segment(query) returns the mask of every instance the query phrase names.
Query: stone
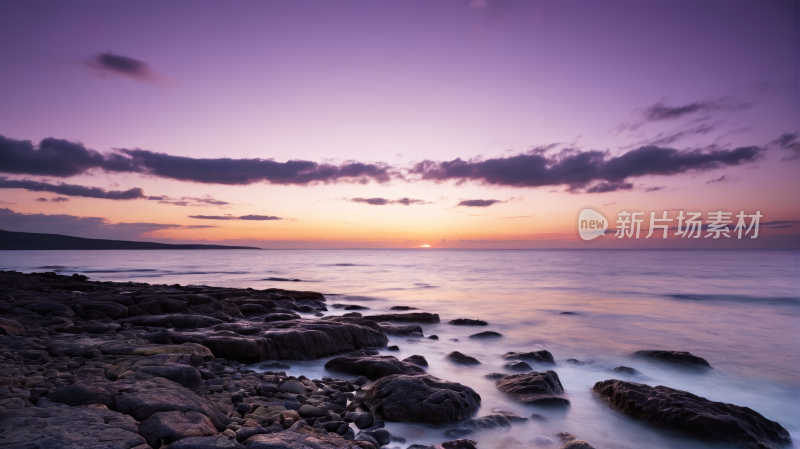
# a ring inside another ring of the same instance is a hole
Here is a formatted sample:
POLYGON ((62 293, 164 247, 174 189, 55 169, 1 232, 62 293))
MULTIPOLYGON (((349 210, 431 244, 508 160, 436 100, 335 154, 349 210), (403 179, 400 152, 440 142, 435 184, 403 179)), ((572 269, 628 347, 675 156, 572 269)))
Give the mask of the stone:
POLYGON ((465 365, 477 365, 482 363, 479 360, 471 356, 462 353, 458 351, 454 351, 444 356, 449 360, 455 363, 465 365))
POLYGON ((415 365, 422 366, 426 367, 429 366, 427 361, 424 356, 420 355, 412 355, 402 360, 403 362, 410 363, 415 365))
POLYGON ((139 425, 139 434, 145 438, 152 447, 159 447, 163 445, 172 443, 181 439, 188 437, 213 436, 218 434, 216 429, 209 419, 205 415, 192 411, 184 413, 177 411, 163 412, 156 413, 143 421, 139 425))
POLYGON ((466 439, 456 439, 458 440, 453 440, 441 443, 442 448, 447 449, 476 449, 477 445, 477 441, 466 439))
POLYGON ((644 350, 633 353, 633 357, 647 359, 653 361, 678 367, 689 368, 701 370, 708 369, 712 369, 711 365, 704 359, 687 352, 674 351, 654 350, 644 350))
POLYGON ((367 317, 364 318, 378 322, 382 321, 397 322, 408 322, 431 323, 436 323, 440 322, 440 318, 438 314, 434 314, 425 312, 411 312, 413 313, 393 314, 386 314, 365 316, 367 317))
POLYGON ((279 385, 279 390, 295 394, 306 394, 306 387, 302 382, 295 380, 290 379, 284 382, 279 385))
POLYGON ((520 352, 510 352, 506 353, 502 356, 504 359, 515 360, 521 360, 543 364, 555 365, 555 361, 554 358, 550 352, 546 350, 538 350, 540 351, 520 352))
POLYGON ((96 404, 101 404, 110 407, 113 403, 112 397, 109 391, 99 386, 81 383, 75 383, 48 394, 48 399, 54 402, 61 403, 73 406, 96 404))
POLYGON ((301 319, 301 317, 299 314, 292 312, 288 313, 275 313, 267 314, 264 319, 265 322, 269 322, 284 321, 290 320, 301 319))
MULTIPOLYGON (((205 437, 192 437, 184 438, 174 443, 170 447, 170 449, 243 449, 247 447, 239 443, 234 439, 229 436, 223 435, 217 435, 219 436, 205 437)), ((226 430, 225 433, 229 432, 235 435, 231 430, 226 430)))
POLYGON ((12 319, 0 318, 0 335, 22 335, 25 331, 25 327, 17 321, 12 319))
POLYGON ((419 325, 398 325, 386 324, 380 324, 380 326, 384 331, 387 335, 407 337, 424 337, 422 329, 419 325))
POLYGON ((415 364, 399 360, 393 356, 364 356, 342 355, 332 359, 325 364, 325 369, 337 371, 355 375, 362 375, 371 380, 376 380, 382 377, 394 374, 410 374, 425 373, 424 370, 415 364))
POLYGON ((26 407, 13 414, 0 412, 0 447, 7 449, 48 448, 71 449, 137 449, 146 444, 145 439, 139 435, 137 423, 132 417, 109 410, 104 406, 99 404, 75 407, 60 405, 45 407, 26 407))
POLYGON ((481 399, 479 394, 469 387, 455 382, 451 382, 429 375, 418 375, 414 376, 398 374, 380 378, 370 386, 362 387, 356 399, 365 405, 377 419, 392 421, 413 422, 432 424, 450 423, 470 418, 479 408, 481 399))
POLYGON ((523 403, 541 405, 570 405, 569 400, 560 396, 565 392, 556 372, 551 370, 544 371, 522 374, 510 375, 496 381, 495 384, 500 391, 523 403))
POLYGON ((469 338, 474 339, 488 339, 501 338, 502 334, 492 331, 482 331, 484 332, 477 333, 469 336, 469 338))
POLYGON ((247 440, 247 449, 301 449, 305 448, 326 449, 376 449, 372 444, 364 442, 346 440, 337 434, 328 432, 323 429, 315 429, 309 426, 302 426, 298 423, 287 431, 257 435, 252 437, 247 440))
POLYGON ((244 362, 258 362, 272 358, 277 352, 273 341, 263 338, 253 338, 229 336, 210 336, 202 340, 201 344, 207 347, 216 357, 229 359, 244 362))
POLYGON ((510 410, 498 408, 495 408, 491 410, 495 414, 499 414, 504 416, 511 422, 524 422, 529 420, 529 419, 516 412, 510 410))
POLYGON ((513 371, 531 371, 534 369, 530 365, 524 362, 520 361, 510 362, 503 365, 503 368, 513 371))
POLYGON ((657 425, 684 431, 700 438, 739 444, 745 447, 761 449, 776 448, 791 444, 790 433, 778 423, 768 419, 750 408, 714 401, 683 391, 662 386, 653 387, 648 385, 612 379, 596 383, 591 389, 610 402, 611 407, 633 417, 657 425))
POLYGON ((641 375, 641 373, 637 370, 633 368, 624 366, 620 366, 613 368, 612 371, 622 374, 632 376, 641 375))
POLYGON ((131 393, 123 394, 114 397, 114 410, 133 416, 137 420, 142 421, 159 412, 179 411, 184 412, 198 412, 208 417, 218 431, 223 431, 230 421, 228 417, 217 409, 210 401, 189 390, 175 383, 175 388, 151 388, 131 393))
POLYGON ((485 321, 477 319, 458 318, 458 319, 449 320, 448 324, 455 325, 463 325, 484 326, 489 324, 485 321))
POLYGON ((501 414, 493 414, 481 417, 469 419, 461 423, 460 428, 448 430, 445 434, 449 437, 465 436, 477 431, 485 430, 508 429, 511 427, 511 423, 507 417, 501 414))

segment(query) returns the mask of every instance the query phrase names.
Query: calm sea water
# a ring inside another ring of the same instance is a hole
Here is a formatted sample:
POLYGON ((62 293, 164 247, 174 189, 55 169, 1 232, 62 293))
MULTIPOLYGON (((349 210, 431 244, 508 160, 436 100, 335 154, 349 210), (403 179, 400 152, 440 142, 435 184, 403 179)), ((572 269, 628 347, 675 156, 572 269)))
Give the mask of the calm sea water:
MULTIPOLYGON (((620 377, 609 369, 620 365, 631 366, 644 373, 639 382, 682 389, 715 400, 750 407, 787 428, 795 440, 800 436, 800 251, 717 251, 369 250, 268 250, 252 251, 0 251, 0 270, 80 272, 96 280, 310 290, 324 293, 329 303, 359 304, 381 313, 398 304, 441 314, 442 324, 422 325, 425 335, 438 334, 441 340, 391 338, 401 349, 398 358, 420 353, 429 360, 431 374, 474 387, 483 397, 481 415, 498 406, 527 415, 536 412, 549 419, 516 426, 509 432, 486 432, 472 436, 482 448, 535 447, 556 431, 567 431, 599 448, 722 448, 727 446, 700 441, 631 419, 609 408, 589 390, 596 381, 620 377), (517 404, 498 392, 484 374, 501 371, 503 352, 548 349, 558 361, 557 372, 573 405, 559 412, 517 404), (707 374, 690 374, 667 370, 627 357, 640 348, 689 351, 708 360, 715 369, 707 374), (447 362, 443 356, 454 349, 475 356, 484 363, 476 367, 460 367, 447 362), (447 325, 446 321, 457 317, 485 319, 491 325, 478 328, 447 325), (504 337, 491 341, 475 341, 466 337, 481 330, 499 331, 504 337), (564 363, 567 358, 593 361, 593 365, 580 367, 564 363), (302 282, 275 281, 268 278, 298 279, 302 282)), ((407 438, 408 444, 445 442, 444 430, 455 427, 387 423, 390 432, 407 438)), ((291 363, 290 375, 348 377, 337 373, 325 373, 322 361, 291 363)), ((345 313, 332 308, 330 314, 345 313)))

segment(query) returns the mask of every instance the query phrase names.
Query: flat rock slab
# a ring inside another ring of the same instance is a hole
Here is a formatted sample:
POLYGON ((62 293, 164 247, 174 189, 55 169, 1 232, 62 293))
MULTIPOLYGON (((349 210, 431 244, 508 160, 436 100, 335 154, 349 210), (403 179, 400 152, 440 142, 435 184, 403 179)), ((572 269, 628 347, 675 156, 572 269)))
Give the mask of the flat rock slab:
POLYGON ((434 314, 425 312, 411 312, 413 313, 391 314, 386 314, 365 316, 364 318, 375 321, 411 322, 426 323, 436 323, 440 322, 440 318, 438 314, 434 314))
POLYGON ((344 355, 333 358, 325 364, 325 369, 333 370, 355 375, 363 375, 371 380, 375 380, 389 375, 398 374, 422 374, 426 371, 415 364, 402 361, 393 356, 359 356, 344 355))
POLYGON ((228 417, 222 413, 208 400, 187 389, 178 387, 176 383, 176 388, 154 388, 121 395, 114 397, 114 406, 115 410, 132 416, 136 419, 142 421, 159 412, 177 411, 182 412, 197 412, 208 417, 218 431, 223 431, 230 421, 228 417))
POLYGON ((703 370, 712 368, 708 361, 700 357, 694 355, 688 352, 656 350, 643 350, 632 353, 633 357, 646 359, 657 362, 674 366, 688 368, 703 370))
POLYGON ((548 350, 538 350, 540 351, 518 352, 511 352, 505 353, 502 357, 509 360, 520 360, 534 362, 541 364, 548 364, 555 365, 555 361, 553 356, 548 350))
POLYGON ((13 415, 0 415, 0 447, 8 449, 50 448, 67 449, 116 449, 147 448, 145 440, 139 433, 137 423, 132 417, 108 410, 105 406, 95 405, 76 407, 59 405, 48 407, 25 407, 20 413, 13 415))
POLYGON ((541 405, 570 405, 569 400, 560 396, 565 392, 556 372, 551 370, 535 372, 523 374, 509 375, 498 380, 494 383, 500 391, 523 403, 541 405))
POLYGON ((377 418, 390 421, 413 422, 435 424, 450 423, 470 418, 477 412, 481 401, 480 395, 471 388, 461 384, 444 380, 430 375, 391 375, 380 379, 370 386, 362 389, 356 399, 363 403, 377 418))
POLYGON ((790 434, 778 423, 770 420, 749 408, 709 400, 687 392, 662 386, 652 387, 648 385, 618 380, 607 380, 596 383, 593 388, 602 398, 609 399, 611 406, 633 417, 655 424, 683 430, 700 437, 726 442, 735 442, 752 449, 765 449, 778 448, 791 443, 790 434))
POLYGON ((314 429, 308 426, 294 427, 294 426, 287 431, 265 434, 256 435, 247 439, 246 443, 248 449, 303 449, 307 448, 322 449, 374 449, 374 446, 370 443, 359 441, 352 441, 346 440, 335 433, 329 433, 319 429, 314 429))

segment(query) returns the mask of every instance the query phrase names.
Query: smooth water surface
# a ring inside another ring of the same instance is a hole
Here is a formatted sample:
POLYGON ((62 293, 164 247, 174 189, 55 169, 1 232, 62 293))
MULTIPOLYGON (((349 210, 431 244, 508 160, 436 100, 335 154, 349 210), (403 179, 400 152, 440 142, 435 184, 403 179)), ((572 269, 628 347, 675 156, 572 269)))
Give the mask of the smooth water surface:
MULTIPOLYGON (((97 280, 307 290, 323 292, 329 303, 359 304, 371 308, 364 313, 385 312, 393 305, 405 305, 440 314, 441 324, 422 325, 425 335, 437 334, 440 340, 391 338, 401 352, 385 352, 401 358, 414 354, 424 355, 429 363, 428 373, 473 387, 483 398, 480 416, 499 406, 528 416, 536 412, 548 418, 514 426, 512 431, 472 435, 482 448, 537 447, 556 431, 568 431, 598 448, 720 448, 729 446, 704 442, 637 421, 611 409, 590 390, 596 381, 622 377, 609 369, 625 364, 642 372, 644 377, 628 380, 686 390, 710 399, 749 407, 787 427, 796 441, 800 433, 800 331, 800 251, 404 250, 169 250, 165 251, 0 251, 0 270, 79 272, 97 280), (502 371, 503 352, 546 349, 553 353, 559 366, 555 368, 573 405, 558 411, 517 404, 498 392, 484 374, 502 371), (715 369, 704 375, 667 370, 627 356, 640 349, 684 350, 707 359, 715 369), (484 363, 476 367, 455 366, 443 358, 454 349, 476 357, 484 363), (484 327, 451 326, 446 321, 458 317, 483 319, 491 323, 484 327), (504 337, 488 341, 467 338, 483 329, 500 332, 504 337), (586 367, 564 363, 567 358, 594 362, 586 367), (300 279, 295 282, 274 279, 300 279)), ((389 446, 442 443, 447 426, 386 423, 391 433, 407 437, 408 443, 389 446)), ((326 372, 321 361, 291 363, 290 374, 319 378, 325 375, 343 378, 347 375, 326 372)), ((330 307, 329 315, 345 313, 330 307)))

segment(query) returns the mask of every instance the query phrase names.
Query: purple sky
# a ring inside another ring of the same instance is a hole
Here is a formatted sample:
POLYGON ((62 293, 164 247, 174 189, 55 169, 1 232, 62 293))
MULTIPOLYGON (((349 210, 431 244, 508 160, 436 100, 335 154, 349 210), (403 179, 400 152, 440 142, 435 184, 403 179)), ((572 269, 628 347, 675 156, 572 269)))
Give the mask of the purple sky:
MULTIPOLYGON (((580 206, 658 210, 689 208, 765 209, 770 220, 799 220, 797 141, 773 142, 782 135, 798 133, 798 5, 796 1, 433 1, 328 1, 112 2, 7 1, 0 3, 0 135, 12 142, 62 138, 107 155, 118 149, 142 149, 149 153, 124 153, 125 171, 106 162, 63 173, 0 160, 0 206, 16 213, 96 218, 119 229, 113 236, 147 240, 226 240, 314 242, 348 242, 329 245, 401 246, 424 241, 564 239, 580 206), (252 177, 238 165, 212 177, 192 161, 199 158, 302 160, 319 164, 313 183, 252 177), (7 180, 77 185, 112 190, 144 189, 144 196, 169 197, 163 200, 115 200, 67 194, 69 201, 37 201, 43 194, 7 180), (666 171, 653 153, 633 169, 616 170, 607 160, 649 145, 678 152, 717 153, 713 162, 666 171), (553 161, 563 161, 565 147, 575 154, 606 153, 597 175, 578 182, 569 167, 554 171, 553 161), (448 171, 441 161, 497 159, 508 167, 469 164, 470 176, 448 171), (528 164, 546 163, 549 173, 519 184, 508 170, 519 166, 531 174, 528 164), (190 216, 278 216, 285 220, 205 220, 190 216), (553 144, 541 161, 504 159, 553 144), (461 201, 498 200, 476 213, 465 212, 461 201), (156 168, 151 152, 192 158, 166 161, 156 168), (732 162, 727 152, 754 146, 758 150, 732 162), (370 166, 353 178, 350 161, 370 166), (419 171, 422 160, 431 161, 432 170, 419 171), (354 199, 385 198, 382 205, 354 199), (156 225, 120 227, 118 222, 156 225), (328 178, 326 166, 340 171, 328 178)), ((31 215, 0 223, 0 229, 11 229, 34 219, 31 215)), ((76 217, 74 236, 94 232, 76 217)), ((57 232, 56 225, 39 225, 40 232, 57 232)))

